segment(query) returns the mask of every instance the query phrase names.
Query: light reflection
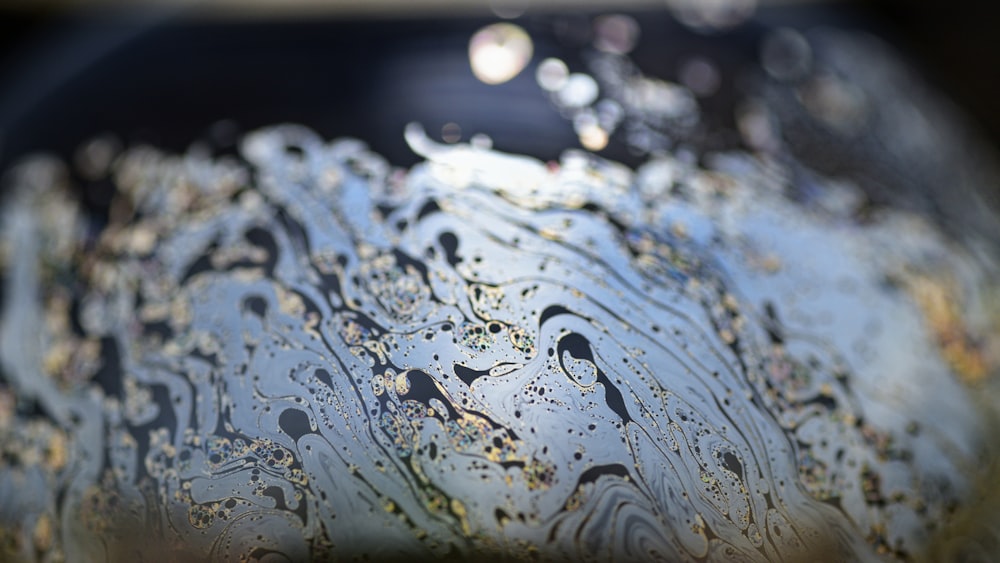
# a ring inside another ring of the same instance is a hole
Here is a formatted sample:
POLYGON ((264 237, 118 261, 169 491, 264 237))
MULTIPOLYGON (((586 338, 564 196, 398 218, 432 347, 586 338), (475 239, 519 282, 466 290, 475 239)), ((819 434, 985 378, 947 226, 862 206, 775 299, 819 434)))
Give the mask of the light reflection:
POLYGON ((496 23, 483 28, 474 34, 469 44, 469 57, 472 70, 475 76, 484 83, 494 85, 509 81, 519 74, 530 61, 533 51, 533 43, 528 34, 519 26, 508 23, 496 23))
POLYGON ((536 80, 540 87, 547 91, 554 92, 562 88, 565 84, 569 74, 568 68, 562 60, 555 58, 549 58, 542 61, 539 65, 536 72, 536 80))
POLYGON ((530 5, 530 0, 489 0, 490 10, 498 17, 505 19, 511 19, 519 17, 526 12, 530 5))
POLYGON ((761 50, 761 63, 766 72, 777 80, 788 81, 800 78, 810 71, 812 52, 807 40, 798 32, 789 28, 782 28, 770 33, 764 40, 761 50))
POLYGON ((614 130, 620 123, 624 116, 624 110, 619 102, 611 99, 603 99, 594 105, 599 125, 606 130, 614 130))
POLYGON ((574 128, 578 135, 581 145, 585 148, 591 151, 599 151, 605 148, 609 141, 609 135, 607 130, 599 124, 599 120, 594 111, 589 109, 579 113, 574 119, 574 128))
POLYGON ((625 93, 627 101, 630 105, 654 115, 670 119, 684 118, 690 116, 697 117, 697 104, 687 89, 679 85, 656 79, 642 77, 631 81, 625 93))
POLYGON ((590 75, 579 73, 573 73, 568 76, 563 86, 557 93, 558 100, 564 105, 573 108, 580 108, 588 105, 592 103, 597 99, 599 92, 599 88, 597 83, 590 75))
POLYGON ((732 28, 742 23, 752 16, 756 9, 757 0, 667 0, 668 7, 681 23, 698 30, 708 31, 732 28))
POLYGON ((850 83, 831 75, 822 75, 811 79, 799 90, 798 94, 802 103, 811 115, 831 128, 843 134, 851 134, 857 132, 864 122, 866 114, 866 103, 864 95, 859 88, 850 83))
POLYGON ((594 44, 597 49, 609 53, 623 55, 632 51, 638 40, 640 33, 639 25, 635 19, 629 16, 616 14, 598 17, 595 21, 594 26, 595 37, 594 44))
POLYGON ((485 134, 481 133, 477 133, 470 138, 470 145, 474 148, 484 150, 488 150, 492 148, 493 144, 492 138, 485 134))
POLYGON ((593 151, 599 151, 605 148, 609 141, 609 134, 602 128, 596 124, 591 126, 586 127, 579 132, 579 139, 582 146, 588 150, 593 151))
POLYGON ((449 122, 442 126, 441 135, 442 140, 448 143, 453 143, 458 142, 461 138, 461 127, 457 124, 453 122, 449 122))
POLYGON ((89 180, 94 180, 104 177, 108 172, 114 158, 121 150, 120 142, 114 137, 110 135, 102 135, 91 140, 82 145, 76 152, 74 156, 74 163, 77 171, 85 178, 89 180))
POLYGON ((697 96, 704 97, 710 96, 718 90, 721 82, 721 78, 718 70, 713 63, 701 57, 694 57, 684 62, 680 69, 679 76, 681 83, 690 90, 697 96))
POLYGON ((772 116, 765 106, 758 102, 750 102, 738 110, 736 115, 737 127, 745 143, 752 148, 763 151, 775 151, 779 145, 779 137, 772 123, 772 116))

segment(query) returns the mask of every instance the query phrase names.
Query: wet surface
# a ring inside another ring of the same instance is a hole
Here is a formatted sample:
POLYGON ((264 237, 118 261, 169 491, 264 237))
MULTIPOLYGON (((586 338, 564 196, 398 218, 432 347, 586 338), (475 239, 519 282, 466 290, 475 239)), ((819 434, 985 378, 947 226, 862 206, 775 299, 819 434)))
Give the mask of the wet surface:
POLYGON ((82 237, 73 200, 57 196, 60 165, 44 159, 21 167, 18 197, 7 210, 8 301, 2 327, 5 376, 3 507, 6 532, 23 553, 57 519, 65 531, 41 547, 89 559, 126 554, 133 544, 121 531, 138 527, 163 545, 224 560, 280 554, 292 560, 329 555, 382 557, 537 553, 549 558, 663 558, 669 560, 778 560, 821 549, 860 558, 913 553, 939 521, 962 503, 984 446, 982 420, 956 366, 941 354, 915 287, 922 283, 954 299, 961 334, 982 334, 963 307, 986 292, 981 266, 915 215, 891 214, 868 226, 767 189, 781 176, 768 162, 735 153, 706 168, 661 155, 636 172, 581 152, 567 152, 558 165, 466 145, 434 145, 415 129, 407 135, 427 161, 404 173, 352 140, 326 143, 303 127, 284 126, 253 133, 241 144, 244 163, 189 154, 181 158, 149 149, 130 149, 114 165, 123 211, 96 237, 82 237))
MULTIPOLYGON (((876 39, 827 29, 763 28, 742 11, 670 3, 678 19, 661 25, 620 14, 543 18, 483 27, 412 54, 380 35, 386 64, 352 70, 390 77, 421 76, 402 104, 376 96, 364 102, 393 110, 372 120, 365 110, 337 125, 382 145, 327 138, 329 121, 269 127, 244 135, 235 121, 220 121, 181 153, 170 140, 146 145, 105 133, 78 145, 69 163, 34 155, 11 170, 2 219, 3 308, 0 335, 0 550, 11 559, 131 560, 146 554, 213 560, 395 559, 517 557, 563 560, 773 561, 812 558, 913 560, 934 553, 992 507, 990 477, 998 459, 994 438, 1000 342, 996 215, 987 190, 996 172, 984 147, 876 39), (678 29, 698 48, 653 58, 639 47, 650 30, 678 29), (477 120, 493 100, 519 108, 488 138, 477 120), (750 46, 737 61, 711 46, 714 32, 750 46), (399 135, 400 124, 450 100, 461 103, 399 135)), ((980 522, 978 535, 960 548, 988 553, 997 532, 980 522)), ((350 88, 329 99, 319 87, 311 94, 327 106, 357 106, 350 88)), ((300 38, 302 47, 322 45, 320 25, 300 38)), ((187 116, 218 114, 209 103, 187 116)))

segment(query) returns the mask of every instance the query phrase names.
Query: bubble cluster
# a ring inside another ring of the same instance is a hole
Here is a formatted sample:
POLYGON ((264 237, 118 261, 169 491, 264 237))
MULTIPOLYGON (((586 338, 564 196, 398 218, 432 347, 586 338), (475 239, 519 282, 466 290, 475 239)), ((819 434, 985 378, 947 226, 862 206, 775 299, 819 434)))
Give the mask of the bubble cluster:
POLYGON ((679 70, 680 83, 644 75, 628 56, 639 40, 640 24, 629 15, 603 15, 593 20, 592 52, 588 52, 586 72, 571 72, 565 62, 557 58, 546 58, 536 68, 536 82, 565 117, 571 119, 581 146, 589 151, 598 152, 606 148, 615 135, 622 137, 627 146, 638 154, 648 154, 664 150, 691 135, 700 119, 700 109, 695 97, 710 97, 719 88, 720 76, 711 61, 700 57, 689 59, 679 70))

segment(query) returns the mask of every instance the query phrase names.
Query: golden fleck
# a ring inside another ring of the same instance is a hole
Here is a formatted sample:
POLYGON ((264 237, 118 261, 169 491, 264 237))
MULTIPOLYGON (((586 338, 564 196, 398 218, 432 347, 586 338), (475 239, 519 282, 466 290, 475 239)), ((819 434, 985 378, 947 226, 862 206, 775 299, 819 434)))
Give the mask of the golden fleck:
POLYGON ((671 227, 671 232, 677 237, 685 240, 688 236, 688 228, 683 222, 677 221, 671 227))
POLYGON ((193 319, 193 314, 190 301, 185 296, 177 295, 172 301, 170 305, 170 316, 171 326, 175 328, 185 327, 191 323, 193 319))
POLYGON ((937 280, 927 276, 918 274, 904 277, 905 286, 916 303, 928 328, 932 333, 943 358, 962 380, 967 383, 979 383, 985 378, 989 370, 984 353, 970 335, 962 317, 960 305, 960 296, 953 283, 945 280, 937 280))
POLYGON ((7 430, 11 425, 15 411, 15 399, 13 393, 7 390, 0 390, 0 431, 7 430))
POLYGON ((56 342, 48 351, 45 355, 43 361, 43 369, 46 374, 53 376, 63 372, 68 365, 73 351, 73 346, 70 341, 64 339, 56 342))
POLYGON ((63 291, 56 291, 51 295, 47 301, 45 311, 45 323, 48 330, 53 334, 57 334, 65 332, 69 330, 70 320, 69 314, 70 302, 69 296, 63 291))
POLYGON ((49 467, 56 471, 61 470, 66 464, 68 460, 68 449, 66 437, 62 432, 55 432, 50 436, 46 454, 46 462, 49 467))
POLYGON ((560 234, 554 229, 546 227, 539 230, 539 235, 548 240, 558 241, 562 238, 560 234))
POLYGON ((725 344, 730 345, 734 343, 736 339, 734 334, 730 329, 724 328, 719 331, 719 335, 725 344))
POLYGON ((450 505, 451 511, 459 518, 463 532, 467 537, 471 532, 470 526, 468 522, 466 509, 463 503, 457 499, 452 499, 450 505))
POLYGON ((696 513, 691 528, 692 532, 699 535, 703 535, 705 528, 705 523, 703 518, 700 513, 696 513))
POLYGON ((608 144, 610 139, 607 131, 603 128, 596 124, 592 124, 581 128, 578 134, 581 145, 588 150, 593 151, 599 151, 605 148, 608 144))
POLYGON ((47 514, 42 514, 36 522, 33 532, 32 537, 36 551, 46 553, 52 546, 54 536, 52 524, 51 520, 47 514))
POLYGON ((782 267, 782 260, 773 254, 769 254, 762 259, 761 264, 762 269, 767 273, 772 274, 778 272, 782 267))
POLYGON ((152 302, 143 304, 138 312, 139 320, 145 323, 149 323, 165 319, 170 315, 170 305, 165 302, 152 302))
POLYGON ((279 285, 274 285, 280 310, 287 315, 294 317, 301 317, 305 312, 305 306, 300 295, 292 291, 287 290, 279 285))
POLYGON ((128 249, 133 253, 142 255, 150 253, 153 249, 157 240, 157 236, 154 230, 145 225, 139 225, 132 229, 128 241, 128 249))

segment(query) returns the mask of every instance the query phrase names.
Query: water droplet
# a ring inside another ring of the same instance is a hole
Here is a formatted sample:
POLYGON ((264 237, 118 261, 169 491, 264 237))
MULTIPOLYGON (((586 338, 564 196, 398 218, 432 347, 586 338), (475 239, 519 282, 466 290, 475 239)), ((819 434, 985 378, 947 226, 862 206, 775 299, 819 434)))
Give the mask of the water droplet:
POLYGON ((580 142, 583 147, 591 151, 599 151, 605 148, 609 141, 609 133, 595 123, 582 129, 578 133, 580 142))
POLYGON ((557 94, 558 100, 562 105, 573 108, 580 108, 591 104, 597 99, 599 92, 599 88, 597 83, 591 76, 580 73, 573 73, 568 76, 563 86, 559 90, 557 94))
POLYGON ((490 0, 489 2, 491 11, 498 17, 504 19, 513 19, 521 16, 526 12, 530 5, 530 0, 490 0))
POLYGON ((715 93, 719 88, 721 81, 720 73, 714 64, 706 59, 699 57, 695 57, 684 62, 680 69, 679 76, 681 83, 699 97, 706 97, 715 93))
POLYGON ((488 150, 492 148, 493 142, 492 138, 485 134, 477 133, 470 138, 470 145, 475 148, 484 150, 488 150))
POLYGON ((121 148, 117 139, 109 135, 103 135, 90 140, 81 146, 74 155, 74 163, 79 173, 86 179, 95 180, 107 175, 115 156, 120 152, 121 148))
POLYGON ((587 149, 593 151, 599 151, 606 147, 609 139, 608 132, 599 123, 598 117, 593 110, 585 109, 576 115, 573 120, 574 128, 578 135, 581 145, 587 149))
POLYGON ((778 145, 778 137, 773 125, 771 115, 763 105, 758 103, 750 103, 737 110, 737 127, 743 139, 749 146, 759 150, 770 151, 776 149, 778 145))
POLYGON ((808 112, 815 118, 841 133, 850 134, 857 132, 864 124, 867 111, 864 94, 852 83, 831 75, 822 75, 809 80, 799 91, 799 97, 808 112))
POLYGON ((536 80, 541 88, 548 91, 557 91, 565 85, 569 72, 567 66, 562 60, 554 58, 547 58, 540 63, 536 72, 536 80))
POLYGON ((636 44, 640 35, 640 28, 638 22, 632 17, 625 15, 605 15, 597 18, 594 23, 594 30, 595 34, 594 45, 597 49, 609 53, 623 55, 632 51, 636 44))
POLYGON ((699 30, 711 31, 731 28, 741 24, 751 16, 756 10, 757 0, 667 0, 668 7, 676 18, 686 26, 699 30))
POLYGON ((765 38, 761 47, 760 59, 765 71, 775 79, 783 81, 795 80, 806 75, 810 71, 812 55, 811 49, 806 39, 798 31, 788 28, 782 28, 772 32, 765 38))
POLYGON ((448 143, 453 143, 458 142, 461 138, 461 129, 459 125, 453 122, 449 122, 442 127, 441 134, 442 140, 448 143))
POLYGON ((597 116, 598 124, 603 128, 609 131, 613 131, 619 124, 624 116, 624 110, 619 102, 609 99, 603 99, 595 105, 595 109, 597 116))
POLYGON ((675 119, 687 116, 698 116, 697 104, 690 91, 680 85, 660 80, 643 77, 632 81, 629 85, 625 93, 628 104, 637 109, 648 113, 650 117, 657 118, 675 119))
POLYGON ((482 82, 493 85, 504 83, 518 75, 530 61, 533 50, 533 44, 529 35, 519 26, 508 23, 498 23, 484 27, 474 34, 469 44, 469 58, 473 73, 482 82))

